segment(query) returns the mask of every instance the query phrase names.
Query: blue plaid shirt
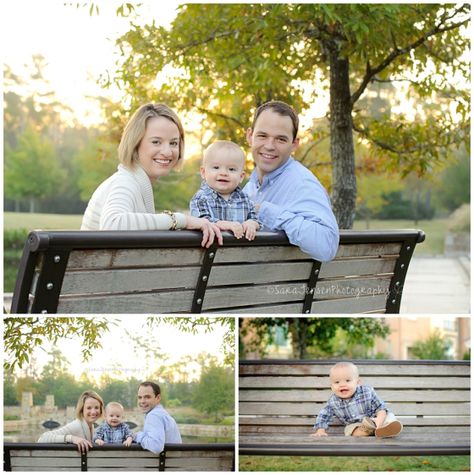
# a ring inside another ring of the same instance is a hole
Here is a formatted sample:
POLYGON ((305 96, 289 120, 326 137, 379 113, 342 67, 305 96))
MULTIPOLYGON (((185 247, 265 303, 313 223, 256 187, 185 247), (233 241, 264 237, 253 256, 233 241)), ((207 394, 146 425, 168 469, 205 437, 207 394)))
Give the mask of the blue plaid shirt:
POLYGON ((253 202, 245 195, 239 186, 233 191, 228 200, 224 199, 219 193, 215 191, 204 181, 203 181, 199 190, 192 198, 190 204, 190 210, 192 215, 198 217, 205 218, 214 223, 220 220, 231 221, 242 223, 249 219, 258 221, 257 216, 253 202))
POLYGON ((322 428, 326 429, 334 416, 346 425, 361 421, 365 416, 370 417, 375 417, 378 411, 386 409, 384 401, 380 399, 373 388, 368 386, 359 385, 351 398, 345 399, 338 397, 333 393, 327 403, 320 412, 317 417, 314 429, 322 428))
POLYGON ((122 423, 115 427, 111 427, 107 422, 103 422, 97 429, 95 433, 94 440, 98 439, 102 440, 106 443, 117 444, 122 444, 129 437, 133 438, 133 434, 127 424, 122 423))

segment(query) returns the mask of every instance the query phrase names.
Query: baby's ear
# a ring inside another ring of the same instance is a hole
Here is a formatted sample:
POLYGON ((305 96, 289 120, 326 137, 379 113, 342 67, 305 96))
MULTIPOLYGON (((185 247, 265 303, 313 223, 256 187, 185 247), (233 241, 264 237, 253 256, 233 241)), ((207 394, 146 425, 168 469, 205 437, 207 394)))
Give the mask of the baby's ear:
POLYGON ((246 176, 247 175, 245 171, 242 171, 241 174, 240 179, 240 183, 243 181, 246 176))
POLYGON ((200 174, 203 180, 204 179, 205 181, 205 168, 204 166, 200 166, 200 174))

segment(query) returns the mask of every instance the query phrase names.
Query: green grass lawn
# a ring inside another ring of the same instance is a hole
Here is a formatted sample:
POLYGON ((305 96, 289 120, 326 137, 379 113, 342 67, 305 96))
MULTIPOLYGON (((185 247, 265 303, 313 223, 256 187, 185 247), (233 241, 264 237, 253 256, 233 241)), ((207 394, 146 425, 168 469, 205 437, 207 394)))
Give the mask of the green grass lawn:
POLYGON ((388 457, 319 457, 296 456, 239 456, 239 471, 279 471, 283 472, 298 471, 321 471, 325 472, 348 471, 359 471, 363 472, 372 471, 386 472, 399 471, 470 471, 470 456, 438 456, 416 457, 407 456, 403 457, 398 456, 388 457))
MULTIPOLYGON (((426 235, 426 241, 417 247, 415 251, 416 255, 436 255, 443 254, 444 244, 444 239, 448 224, 448 219, 435 219, 428 221, 419 221, 416 225, 413 221, 395 220, 372 220, 370 223, 370 230, 399 229, 420 229, 424 231, 426 235)), ((22 213, 4 212, 4 229, 23 228, 30 230, 37 229, 79 229, 82 221, 82 215, 36 214, 38 213, 22 213)), ((354 230, 362 230, 367 229, 365 221, 356 221, 354 224, 354 230)))
POLYGON ((24 213, 4 212, 4 229, 18 229, 23 228, 29 230, 41 229, 46 230, 58 230, 62 229, 67 230, 79 230, 82 220, 82 215, 43 214, 41 213, 24 213))
MULTIPOLYGON (((416 225, 413 221, 401 220, 374 220, 370 222, 370 230, 405 229, 419 229, 425 232, 426 238, 424 242, 416 246, 415 251, 415 255, 442 255, 444 252, 444 242, 449 223, 449 219, 420 220, 416 225)), ((367 229, 365 221, 356 221, 354 224, 354 230, 363 230, 367 229)))

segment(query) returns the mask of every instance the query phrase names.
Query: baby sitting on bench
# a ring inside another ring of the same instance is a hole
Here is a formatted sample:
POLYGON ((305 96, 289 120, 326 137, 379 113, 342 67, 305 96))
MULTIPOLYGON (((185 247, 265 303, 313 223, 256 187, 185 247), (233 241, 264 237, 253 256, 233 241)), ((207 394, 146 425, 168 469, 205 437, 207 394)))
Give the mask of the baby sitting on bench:
POLYGON ((328 436, 326 430, 335 415, 345 426, 343 433, 347 436, 364 437, 362 436, 391 437, 398 435, 402 429, 402 424, 395 418, 394 414, 386 409, 385 404, 378 396, 372 387, 360 384, 358 368, 351 362, 339 362, 331 368, 330 373, 331 389, 333 393, 327 403, 319 413, 314 427, 316 431, 310 436, 315 437, 328 436))

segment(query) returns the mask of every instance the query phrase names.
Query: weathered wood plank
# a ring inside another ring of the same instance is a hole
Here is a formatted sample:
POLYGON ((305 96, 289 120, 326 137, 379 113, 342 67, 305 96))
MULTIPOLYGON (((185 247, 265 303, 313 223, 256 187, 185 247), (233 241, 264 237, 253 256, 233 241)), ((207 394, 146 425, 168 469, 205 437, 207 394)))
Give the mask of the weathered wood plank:
MULTIPOLYGON (((443 378, 426 376, 422 378, 415 376, 405 376, 401 378, 390 376, 370 376, 362 378, 363 383, 372 386, 378 390, 383 388, 428 389, 470 389, 470 379, 467 377, 455 377, 443 378)), ((329 376, 257 376, 247 377, 243 376, 239 378, 239 389, 255 388, 299 388, 304 389, 308 388, 323 389, 327 389, 330 385, 329 376)))
POLYGON ((340 279, 324 279, 318 280, 314 295, 314 301, 340 299, 366 296, 387 295, 390 286, 391 276, 384 276, 360 278, 347 277, 340 279))
MULTIPOLYGON (((315 430, 313 426, 302 427, 300 426, 246 426, 242 425, 239 431, 240 440, 257 434, 261 435, 265 434, 269 436, 273 434, 282 435, 283 432, 286 435, 295 434, 303 436, 312 434, 315 430)), ((469 427, 453 426, 449 427, 442 425, 422 426, 404 425, 403 430, 403 434, 409 436, 419 436, 424 438, 436 436, 446 436, 446 431, 449 430, 450 435, 456 435, 464 437, 469 433, 469 427)), ((344 427, 341 425, 336 427, 332 426, 326 432, 331 436, 344 435, 344 427)))
POLYGON ((100 296, 94 296, 85 298, 80 296, 61 296, 59 300, 57 313, 115 313, 119 314, 126 313, 169 313, 190 312, 194 295, 194 291, 180 291, 182 292, 141 293, 117 295, 108 294, 100 296))
MULTIPOLYGON (((347 437, 343 436, 323 437, 316 438, 304 435, 301 436, 293 435, 288 436, 275 434, 267 436, 264 435, 250 436, 243 437, 240 441, 240 445, 247 444, 256 444, 260 445, 269 444, 279 444, 290 447, 305 446, 341 445, 342 448, 349 443, 362 446, 367 445, 374 445, 382 447, 392 446, 409 445, 413 447, 418 447, 438 445, 444 445, 442 440, 438 437, 432 437, 427 433, 424 438, 418 434, 410 436, 402 433, 398 436, 393 438, 361 437, 347 437)), ((470 445, 469 434, 458 434, 449 439, 449 445, 470 445)))
MULTIPOLYGON (((418 364, 377 364, 375 359, 374 364, 368 364, 362 363, 357 365, 362 379, 366 380, 368 376, 379 375, 391 376, 395 379, 406 376, 451 377, 460 376, 469 377, 470 373, 469 366, 461 365, 439 364, 433 365, 420 363, 418 364)), ((331 368, 334 363, 300 364, 296 363, 292 364, 269 364, 261 363, 263 364, 239 365, 240 375, 258 375, 267 376, 274 375, 276 376, 311 375, 327 377, 331 368)))
POLYGON ((172 266, 198 266, 202 264, 204 253, 203 248, 157 248, 155 249, 136 249, 76 250, 71 252, 68 261, 68 270, 78 269, 121 268, 172 266))
MULTIPOLYGON (((270 404, 274 402, 326 402, 332 394, 330 389, 325 390, 311 389, 263 390, 240 389, 239 394, 239 400, 243 402, 267 402, 270 404)), ((402 388, 394 390, 386 389, 376 390, 379 397, 387 403, 402 402, 470 402, 470 390, 411 390, 402 388)))
MULTIPOLYGON (((254 417, 242 415, 239 418, 239 431, 244 430, 248 432, 254 430, 258 431, 261 430, 265 431, 267 427, 275 427, 281 431, 283 426, 285 428, 295 426, 300 430, 303 428, 313 427, 317 416, 294 416, 278 417, 264 416, 254 417)), ((406 426, 413 426, 426 427, 441 426, 460 427, 464 426, 469 427, 471 422, 469 415, 461 416, 439 416, 425 417, 401 416, 397 415, 397 418, 406 426)))
POLYGON ((367 275, 388 274, 392 274, 396 263, 396 257, 390 256, 392 257, 376 258, 363 258, 343 259, 331 261, 322 265, 319 275, 319 278, 328 278, 344 276, 358 276, 367 275))
POLYGON ((398 242, 391 243, 376 243, 354 244, 343 244, 339 246, 336 256, 336 259, 348 257, 378 257, 399 255, 402 243, 398 242))
MULTIPOLYGON (((239 405, 239 413, 245 415, 277 415, 281 414, 290 415, 317 415, 324 405, 321 403, 288 403, 280 402, 276 403, 258 402, 241 402, 239 405)), ((396 403, 388 404, 388 408, 394 412, 397 416, 406 415, 466 415, 470 413, 470 404, 462 402, 458 403, 403 403, 396 403)))
POLYGON ((146 291, 150 292, 165 289, 194 289, 199 276, 200 267, 185 267, 177 268, 157 268, 106 270, 88 270, 84 272, 67 272, 64 277, 61 293, 65 296, 70 294, 74 295, 81 294, 87 294, 89 297, 95 294, 116 293, 122 294, 127 293, 142 292, 146 291))
POLYGON ((323 314, 327 313, 331 314, 336 313, 376 313, 380 314, 385 312, 387 296, 386 294, 381 294, 379 295, 375 295, 346 298, 334 300, 327 300, 313 301, 311 309, 311 314, 323 314))
POLYGON ((215 264, 227 263, 264 262, 311 261, 308 255, 302 252, 299 248, 291 246, 253 246, 249 247, 245 246, 229 247, 225 247, 218 248, 214 260, 215 264))

